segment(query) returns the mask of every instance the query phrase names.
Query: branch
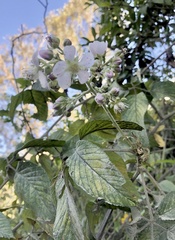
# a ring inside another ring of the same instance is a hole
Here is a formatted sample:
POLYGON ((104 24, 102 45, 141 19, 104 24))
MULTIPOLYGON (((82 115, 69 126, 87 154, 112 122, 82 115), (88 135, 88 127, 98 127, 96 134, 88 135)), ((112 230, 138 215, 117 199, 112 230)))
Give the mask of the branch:
POLYGON ((173 42, 170 46, 159 55, 158 54, 158 58, 157 56, 152 62, 151 60, 151 63, 146 66, 141 72, 141 75, 144 74, 147 69, 155 63, 153 62, 155 62, 163 55, 171 48, 172 48, 173 45, 175 45, 175 42, 173 42))
POLYGON ((103 236, 105 228, 108 222, 110 217, 111 217, 113 210, 114 209, 108 209, 106 213, 105 214, 104 218, 100 227, 99 231, 96 236, 96 240, 101 240, 103 236))
POLYGON ((157 124, 154 128, 150 133, 150 134, 154 134, 157 130, 159 127, 160 126, 168 119, 174 115, 175 115, 175 111, 172 111, 172 112, 163 117, 163 119, 157 123, 157 124))
POLYGON ((46 22, 46 17, 48 5, 48 0, 45 0, 45 5, 41 0, 37 0, 43 7, 44 8, 43 19, 43 23, 45 28, 45 32, 48 33, 48 30, 46 22))

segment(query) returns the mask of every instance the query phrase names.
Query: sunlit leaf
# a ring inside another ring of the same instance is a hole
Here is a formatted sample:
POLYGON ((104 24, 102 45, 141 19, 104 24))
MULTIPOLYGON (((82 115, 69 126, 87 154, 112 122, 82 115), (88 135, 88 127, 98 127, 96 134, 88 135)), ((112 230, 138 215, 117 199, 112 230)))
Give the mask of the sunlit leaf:
POLYGON ((60 177, 57 181, 56 187, 57 199, 57 205, 56 216, 54 224, 53 231, 54 239, 57 240, 64 240, 62 239, 71 240, 84 240, 85 238, 83 233, 81 224, 73 198, 68 188, 64 187, 64 179, 60 177))
MULTIPOLYGON (((127 110, 122 113, 122 119, 127 121, 131 121, 136 123, 140 125, 144 128, 145 128, 144 120, 144 116, 147 110, 148 106, 148 101, 144 93, 140 92, 142 93, 140 93, 136 95, 131 95, 127 97, 127 105, 129 106, 127 110)), ((134 133, 144 144, 144 146, 149 146, 148 137, 145 129, 140 132, 134 133)))
POLYGON ((43 168, 37 165, 30 162, 20 162, 14 178, 15 187, 15 191, 18 196, 22 199, 27 207, 31 209, 35 213, 36 217, 40 218, 46 221, 53 221, 55 214, 55 208, 52 195, 51 192, 51 184, 49 179, 46 173, 43 168))
POLYGON ((107 203, 118 206, 128 206, 133 205, 133 202, 129 199, 125 197, 124 192, 122 192, 122 185, 126 182, 125 179, 120 172, 110 161, 108 157, 100 148, 93 144, 84 140, 82 140, 77 142, 75 151, 73 155, 68 158, 66 162, 69 167, 69 173, 72 178, 79 187, 92 197, 96 199, 103 199, 107 203))

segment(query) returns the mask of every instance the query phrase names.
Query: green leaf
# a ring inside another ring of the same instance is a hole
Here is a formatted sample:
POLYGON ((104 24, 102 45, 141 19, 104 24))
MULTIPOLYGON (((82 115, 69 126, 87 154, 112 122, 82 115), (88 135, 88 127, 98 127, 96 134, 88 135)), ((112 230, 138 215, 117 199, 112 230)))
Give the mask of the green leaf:
POLYGON ((25 104, 34 104, 36 107, 38 112, 33 115, 32 117, 37 118, 37 119, 45 121, 47 118, 48 109, 47 105, 46 100, 42 92, 33 90, 26 90, 16 95, 11 97, 10 109, 10 113, 9 113, 12 120, 13 120, 17 106, 22 103, 25 104))
POLYGON ((118 155, 114 152, 109 152, 105 153, 107 154, 110 160, 122 174, 125 179, 126 182, 125 183, 122 187, 122 188, 125 193, 125 195, 134 200, 137 200, 139 196, 138 192, 135 186, 132 182, 128 176, 126 165, 123 159, 118 155))
POLYGON ((25 104, 33 104, 35 105, 37 109, 37 113, 33 114, 32 117, 35 118, 40 119, 38 120, 44 121, 47 119, 48 109, 47 103, 48 99, 52 99, 50 100, 54 101, 60 96, 64 94, 60 93, 56 93, 49 91, 51 92, 46 91, 48 92, 33 90, 25 90, 27 91, 23 91, 16 95, 11 97, 11 102, 9 105, 10 110, 9 111, 9 115, 13 122, 13 120, 17 106, 22 103, 25 104))
POLYGON ((46 140, 40 139, 35 139, 30 141, 29 141, 16 150, 13 154, 15 154, 22 150, 26 148, 35 147, 40 147, 44 148, 49 147, 60 147, 64 146, 65 142, 66 141, 58 140, 50 139, 46 140))
POLYGON ((84 140, 77 141, 76 148, 74 154, 69 157, 66 162, 69 168, 69 173, 72 178, 79 187, 92 197, 96 199, 103 199, 106 203, 111 204, 117 206, 129 206, 134 205, 132 201, 123 195, 125 194, 122 190, 122 185, 126 182, 124 178, 120 172, 110 161, 108 157, 100 148, 93 144, 89 142, 84 140))
POLYGON ((32 81, 31 83, 31 80, 29 80, 22 78, 18 78, 14 80, 19 84, 20 84, 20 87, 24 89, 25 88, 31 85, 32 81))
POLYGON ((154 221, 152 222, 148 222, 142 219, 138 224, 136 230, 138 234, 134 239, 144 240, 148 240, 152 239, 157 240, 174 240, 175 232, 175 221, 162 221, 159 217, 158 219, 154 219, 154 221), (153 239, 151 236, 151 229, 153 226, 153 239))
POLYGON ((145 129, 142 132, 133 133, 142 141, 142 142, 145 147, 148 147, 149 143, 148 137, 145 128, 144 120, 144 116, 147 110, 148 106, 148 101, 144 93, 141 92, 141 93, 135 95, 131 95, 127 97, 127 101, 128 109, 122 113, 122 119, 127 121, 131 121, 136 123, 140 125, 145 129))
POLYGON ((173 100, 175 100, 175 83, 170 81, 167 81, 163 82, 156 82, 154 83, 152 88, 151 93, 154 97, 154 98, 158 99, 166 97, 170 97, 173 100))
POLYGON ((71 122, 71 123, 69 127, 69 133, 73 136, 77 134, 78 134, 79 130, 82 126, 83 124, 84 126, 84 120, 79 119, 74 122, 71 122))
POLYGON ((15 187, 15 191, 18 196, 23 200, 27 207, 31 209, 35 213, 36 217, 37 217, 44 220, 45 221, 53 221, 53 220, 55 216, 55 208, 51 192, 51 185, 48 177, 46 173, 42 167, 38 166, 37 165, 30 162, 20 162, 15 175, 14 179, 15 187))
POLYGON ((159 217, 163 220, 175 220, 175 191, 168 193, 164 198, 160 204, 158 209, 159 217))
POLYGON ((85 238, 84 234, 83 233, 81 224, 73 198, 68 188, 64 187, 64 182, 63 178, 59 178, 57 181, 56 185, 57 201, 57 207, 56 216, 54 224, 53 231, 54 239, 57 240, 64 240, 62 239, 71 240, 84 240, 85 238))
MULTIPOLYGON (((87 135, 96 131, 108 130, 111 129, 115 130, 116 129, 111 122, 112 121, 106 120, 93 120, 83 125, 79 131, 79 133, 80 139, 84 138, 87 135)), ((133 122, 123 121, 116 121, 118 125, 119 125, 121 129, 128 129, 137 130, 141 131, 143 128, 137 124, 133 122)))
POLYGON ((11 228, 9 220, 0 212, 0 238, 5 238, 7 239, 14 238, 11 228))
POLYGON ((167 180, 164 180, 160 182, 159 185, 164 192, 170 192, 175 191, 175 186, 171 181, 167 180))

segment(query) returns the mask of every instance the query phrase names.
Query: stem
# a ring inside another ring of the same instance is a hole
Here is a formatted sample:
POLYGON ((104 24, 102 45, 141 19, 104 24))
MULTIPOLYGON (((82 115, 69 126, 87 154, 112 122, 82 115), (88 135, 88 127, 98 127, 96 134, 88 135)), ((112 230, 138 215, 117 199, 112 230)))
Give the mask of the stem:
POLYGON ((112 209, 108 209, 106 213, 105 214, 104 218, 100 227, 99 231, 96 236, 96 240, 101 240, 103 236, 105 228, 108 222, 108 221, 112 214, 113 210, 112 209))
POLYGON ((154 219, 151 206, 149 199, 148 193, 146 188, 146 184, 144 179, 143 170, 142 168, 138 169, 140 170, 141 180, 142 178, 142 184, 144 191, 146 199, 148 209, 150 218, 151 235, 151 240, 154 240, 154 234, 153 223, 154 219))
POLYGON ((160 187, 158 183, 147 170, 146 168, 143 168, 143 170, 147 175, 155 186, 158 188, 162 195, 166 195, 165 194, 160 187))
MULTIPOLYGON (((104 110, 113 124, 116 129, 121 135, 125 140, 126 138, 127 143, 133 148, 133 144, 132 143, 127 137, 119 126, 111 113, 108 109, 105 104, 102 104, 102 106, 104 110)), ((96 92, 88 82, 87 85, 87 86, 93 95, 96 96, 96 92)))
POLYGON ((6 177, 3 182, 0 186, 0 189, 2 189, 9 180, 9 177, 6 177))

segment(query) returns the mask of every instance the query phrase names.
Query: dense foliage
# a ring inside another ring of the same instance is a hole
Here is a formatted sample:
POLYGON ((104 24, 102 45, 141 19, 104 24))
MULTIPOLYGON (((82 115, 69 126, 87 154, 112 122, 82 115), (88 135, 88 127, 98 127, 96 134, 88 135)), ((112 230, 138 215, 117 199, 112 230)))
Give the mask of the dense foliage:
POLYGON ((87 5, 97 4, 100 14, 94 21, 99 25, 91 28, 94 39, 83 38, 83 44, 87 46, 81 59, 76 56, 71 38, 61 42, 58 37, 51 35, 47 36, 45 48, 34 53, 31 64, 16 81, 20 90, 18 94, 12 96, 6 110, 0 112, 5 122, 11 122, 16 130, 20 132, 27 126, 28 132, 23 140, 9 156, 0 159, 0 171, 1 197, 5 202, 6 196, 2 191, 9 183, 9 189, 14 189, 15 193, 13 204, 0 209, 0 238, 5 239, 57 239, 61 240, 106 239, 171 240, 175 239, 175 179, 174 175, 175 167, 174 163, 175 111, 175 87, 173 73, 173 69, 175 65, 173 52, 174 38, 173 32, 175 26, 174 17, 175 13, 173 1, 169 0, 125 1, 95 0, 87 2, 87 5), (45 124, 39 138, 35 136, 32 127, 40 122, 45 124))

